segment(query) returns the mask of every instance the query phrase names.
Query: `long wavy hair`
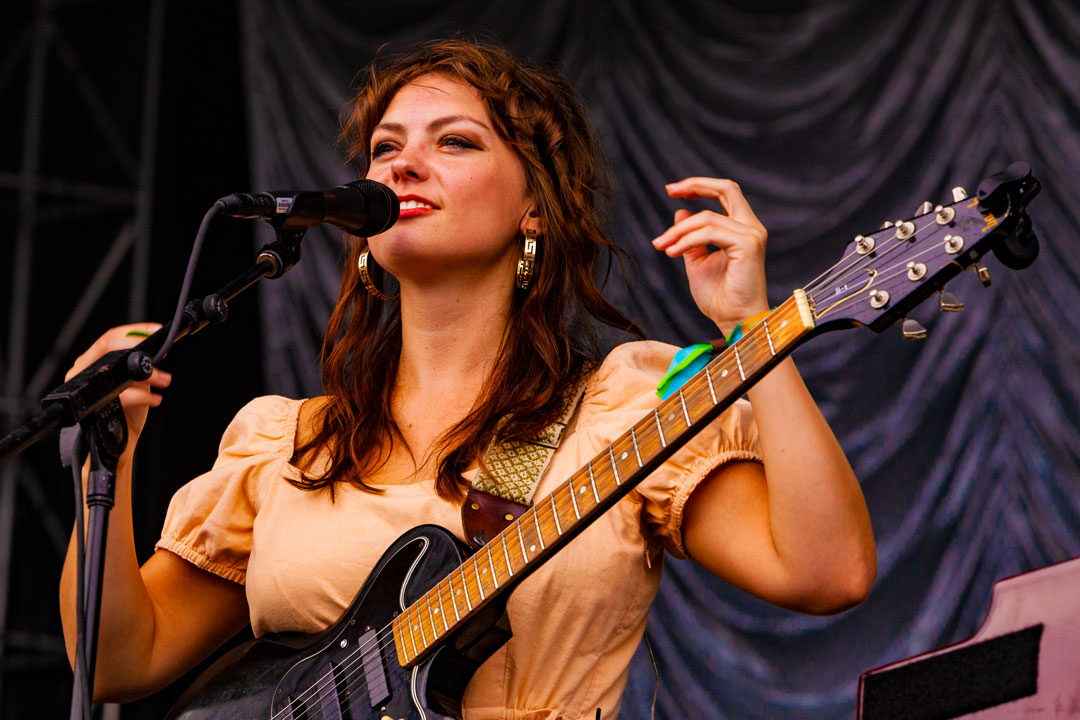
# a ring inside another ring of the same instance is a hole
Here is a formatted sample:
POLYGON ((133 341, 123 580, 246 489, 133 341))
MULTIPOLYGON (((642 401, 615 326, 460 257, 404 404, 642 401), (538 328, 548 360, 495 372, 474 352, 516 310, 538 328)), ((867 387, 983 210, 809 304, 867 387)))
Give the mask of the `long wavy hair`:
MULTIPOLYGON (((370 141, 373 130, 400 88, 434 72, 465 82, 478 90, 497 133, 512 147, 521 162, 543 231, 532 285, 525 291, 515 290, 508 327, 492 371, 473 410, 438 439, 436 492, 447 500, 461 500, 466 486, 461 473, 482 457, 493 438, 509 441, 530 439, 560 417, 563 393, 596 355, 595 333, 580 331, 599 322, 642 338, 641 330, 602 296, 601 288, 619 257, 617 249, 604 235, 598 206, 608 178, 599 146, 576 93, 557 71, 519 61, 501 47, 455 39, 429 42, 408 53, 376 61, 368 68, 366 81, 341 113, 341 140, 350 162, 365 176, 370 164, 370 141)), ((344 481, 366 491, 380 491, 363 480, 386 462, 395 441, 408 446, 394 419, 391 402, 401 347, 400 303, 381 301, 366 293, 360 281, 356 262, 367 241, 353 237, 347 253, 339 297, 328 326, 322 350, 322 377, 327 399, 316 417, 316 434, 297 448, 294 459, 305 471, 295 485, 305 489, 329 488, 332 496, 335 484, 344 481), (319 475, 309 474, 313 461, 326 451, 326 466, 319 475)))

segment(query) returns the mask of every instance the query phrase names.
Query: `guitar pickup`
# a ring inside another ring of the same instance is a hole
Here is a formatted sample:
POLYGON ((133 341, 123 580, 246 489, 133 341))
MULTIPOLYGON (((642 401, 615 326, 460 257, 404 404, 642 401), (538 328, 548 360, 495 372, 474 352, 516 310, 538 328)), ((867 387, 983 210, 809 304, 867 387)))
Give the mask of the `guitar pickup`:
POLYGON ((383 660, 380 641, 375 631, 371 630, 361 636, 358 640, 358 648, 360 649, 362 666, 368 694, 370 706, 374 709, 383 706, 391 697, 386 669, 383 660))

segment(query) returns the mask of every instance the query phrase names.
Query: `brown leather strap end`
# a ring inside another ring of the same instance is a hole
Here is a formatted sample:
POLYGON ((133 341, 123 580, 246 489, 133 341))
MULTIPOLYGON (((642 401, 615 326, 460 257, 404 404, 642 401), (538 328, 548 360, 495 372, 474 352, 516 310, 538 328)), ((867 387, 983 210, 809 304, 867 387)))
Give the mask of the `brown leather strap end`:
POLYGON ((469 542, 476 547, 481 547, 501 532, 515 519, 528 510, 528 506, 498 497, 470 486, 462 511, 462 518, 465 535, 469 542))

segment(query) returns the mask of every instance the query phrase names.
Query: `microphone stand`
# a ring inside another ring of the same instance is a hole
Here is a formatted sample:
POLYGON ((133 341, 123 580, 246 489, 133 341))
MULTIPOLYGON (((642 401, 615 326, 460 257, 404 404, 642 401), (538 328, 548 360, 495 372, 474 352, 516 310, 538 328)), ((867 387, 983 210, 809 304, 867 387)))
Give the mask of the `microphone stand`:
MULTIPOLYGON (((65 426, 60 446, 70 448, 74 426, 79 425, 90 454, 90 471, 86 491, 88 509, 85 562, 82 569, 87 580, 85 592, 78 600, 80 612, 79 621, 85 629, 84 657, 76 656, 76 666, 83 665, 84 673, 77 671, 72 696, 71 717, 91 720, 92 709, 88 699, 92 697, 109 513, 115 502, 115 474, 117 463, 127 444, 127 429, 118 395, 132 383, 149 378, 154 368, 152 357, 163 346, 171 324, 163 327, 133 348, 110 352, 41 399, 43 410, 0 441, 0 465, 43 438, 56 427, 65 426)), ((224 322, 228 314, 228 302, 263 278, 278 279, 299 261, 301 240, 310 224, 298 227, 286 217, 272 222, 277 239, 261 249, 254 264, 214 293, 188 303, 183 312, 175 340, 194 334, 209 325, 224 322)))

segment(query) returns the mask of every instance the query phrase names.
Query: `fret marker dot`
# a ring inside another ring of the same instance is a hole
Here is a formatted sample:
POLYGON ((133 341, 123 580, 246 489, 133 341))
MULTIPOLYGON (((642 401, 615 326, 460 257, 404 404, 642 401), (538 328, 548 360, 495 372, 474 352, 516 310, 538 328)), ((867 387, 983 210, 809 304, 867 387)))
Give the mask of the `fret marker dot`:
POLYGON ((787 325, 787 321, 785 319, 783 322, 782 320, 780 327, 784 327, 787 325))
POLYGON ((721 377, 726 377, 728 373, 728 371, 729 370, 725 369, 721 372, 721 377))
POLYGON ((674 413, 670 413, 667 418, 668 421, 670 421, 674 420, 674 413))
POLYGON ((457 595, 461 595, 462 594, 462 590, 460 589, 458 589, 456 593, 457 595))
POLYGON ((536 546, 534 545, 530 545, 529 548, 529 552, 535 552, 536 546))
POLYGON ((620 459, 625 460, 628 458, 628 454, 627 452, 623 452, 620 457, 620 459))
POLYGON ((489 569, 485 568, 480 572, 483 574, 487 574, 488 570, 489 569))
POLYGON ((432 610, 434 614, 439 614, 439 610, 440 609, 436 608, 432 610))
POLYGON ((579 490, 579 494, 584 494, 586 489, 587 488, 583 487, 579 490))

